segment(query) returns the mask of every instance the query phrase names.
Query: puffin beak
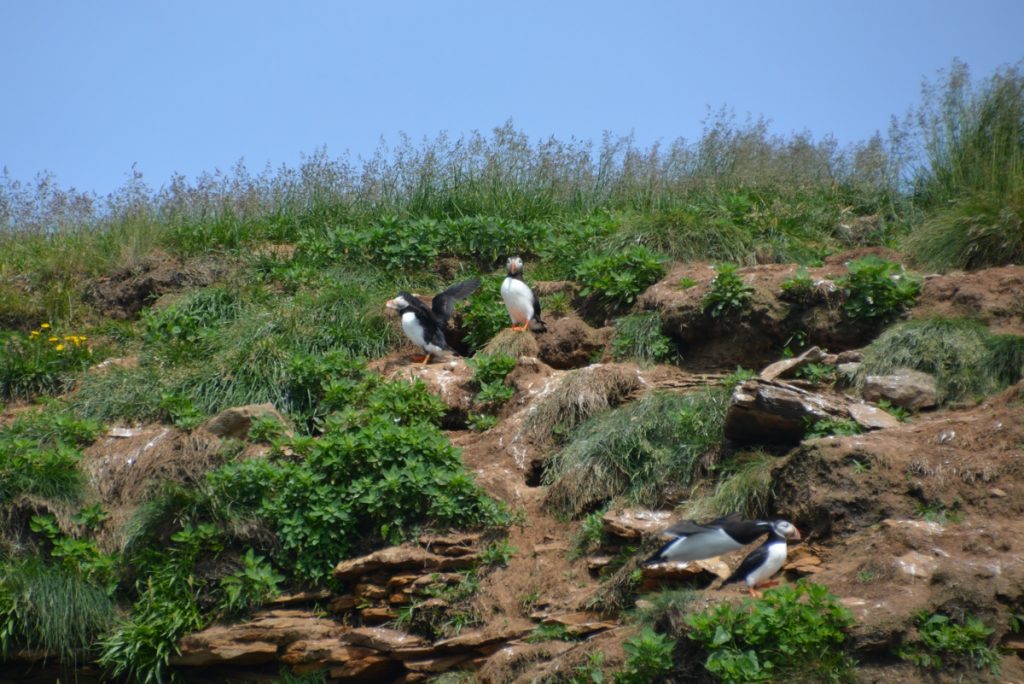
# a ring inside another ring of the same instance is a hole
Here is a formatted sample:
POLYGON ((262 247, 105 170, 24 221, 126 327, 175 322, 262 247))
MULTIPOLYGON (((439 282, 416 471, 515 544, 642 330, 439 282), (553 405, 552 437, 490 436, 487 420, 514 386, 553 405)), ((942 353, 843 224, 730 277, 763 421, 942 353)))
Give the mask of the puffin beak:
POLYGON ((393 300, 388 300, 385 305, 387 309, 397 309, 398 307, 397 303, 392 299, 393 300))
POLYGON ((794 527, 794 531, 792 536, 790 537, 794 540, 798 541, 802 539, 801 533, 798 529, 794 527))

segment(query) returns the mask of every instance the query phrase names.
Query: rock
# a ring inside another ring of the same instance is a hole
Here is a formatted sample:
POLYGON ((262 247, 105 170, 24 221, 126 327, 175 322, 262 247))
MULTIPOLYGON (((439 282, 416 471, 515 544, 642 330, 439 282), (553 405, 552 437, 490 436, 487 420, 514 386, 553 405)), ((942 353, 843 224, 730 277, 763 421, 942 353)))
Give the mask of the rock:
POLYGON ((618 623, 613 621, 603 620, 598 614, 589 612, 574 612, 574 613, 546 616, 541 622, 546 625, 562 625, 568 634, 579 637, 617 627, 618 623))
POLYGON ((712 581, 715 577, 725 579, 731 575, 731 570, 725 562, 718 558, 713 558, 687 562, 665 562, 644 566, 642 570, 644 579, 659 580, 684 581, 695 579, 703 574, 707 574, 706 580, 712 581))
POLYGON ((863 353, 859 350, 848 350, 838 353, 836 361, 837 364, 854 363, 859 363, 863 361, 863 353))
POLYGON ((360 613, 364 623, 374 625, 383 623, 397 618, 398 614, 388 607, 368 607, 361 610, 360 613))
POLYGON ((307 666, 313 665, 317 669, 337 665, 378 655, 376 651, 366 648, 341 644, 337 639, 318 639, 316 640, 300 640, 288 645, 282 653, 280 659, 284 663, 295 668, 312 669, 307 666))
POLYGON ((199 632, 184 636, 179 643, 179 653, 172 655, 169 662, 172 666, 193 667, 203 667, 228 664, 235 665, 249 665, 273 662, 280 648, 299 640, 311 641, 334 639, 345 629, 334 621, 318 617, 309 611, 287 610, 276 610, 258 614, 251 621, 230 625, 213 625, 199 632))
POLYGON ((879 408, 868 404, 858 403, 851 403, 848 407, 850 417, 859 425, 867 430, 886 429, 900 426, 901 424, 899 420, 890 414, 879 408))
POLYGON ((328 610, 333 613, 344 613, 354 608, 358 603, 354 596, 344 595, 332 599, 328 605, 328 610))
POLYGON ((724 424, 724 433, 728 439, 743 443, 795 443, 801 440, 809 424, 827 418, 845 418, 849 413, 845 405, 835 400, 779 382, 769 382, 761 380, 748 380, 737 386, 731 397, 724 424))
POLYGON ((555 369, 568 369, 584 367, 590 363, 595 351, 603 349, 605 342, 598 330, 592 328, 576 316, 568 316, 549 322, 547 332, 537 337, 539 347, 538 356, 541 361, 555 369))
POLYGON ((389 547, 359 558, 351 559, 340 562, 334 570, 334 577, 342 581, 350 581, 381 570, 388 575, 411 570, 420 571, 464 569, 472 566, 477 560, 476 554, 453 557, 439 555, 418 546, 405 544, 397 547, 389 547))
POLYGON ((840 377, 845 383, 849 383, 857 374, 862 364, 858 362, 847 362, 843 363, 839 363, 835 366, 840 377))
POLYGON ((810 363, 816 363, 822 361, 826 355, 819 347, 813 346, 798 356, 793 358, 785 359, 775 362, 762 370, 759 376, 761 380, 772 381, 780 377, 810 363))
POLYGON ((504 643, 524 636, 532 631, 533 628, 532 624, 507 624, 492 628, 468 631, 447 639, 439 640, 433 644, 438 653, 468 651, 491 652, 504 643))
POLYGON ((372 655, 358 660, 350 661, 339 667, 332 667, 329 671, 329 678, 343 680, 357 678, 361 680, 376 678, 383 680, 388 679, 387 675, 398 672, 399 664, 386 656, 378 655, 372 655))
POLYGON ((419 648, 427 646, 427 642, 420 637, 396 630, 379 627, 363 627, 349 630, 343 633, 338 639, 343 643, 373 649, 386 654, 400 649, 419 648))
POLYGON ((357 583, 354 588, 353 591, 357 600, 380 600, 386 598, 388 593, 386 588, 375 584, 367 583, 357 583))
POLYGON ((226 409, 207 421, 203 426, 207 431, 221 438, 234 438, 241 439, 246 437, 253 421, 258 418, 272 418, 287 428, 289 421, 269 403, 240 406, 226 409))
POLYGON ((473 653, 462 653, 415 660, 404 660, 403 663, 406 668, 415 672, 434 673, 441 673, 447 671, 473 657, 473 653))
POLYGON ((933 576, 938 566, 938 561, 934 558, 923 554, 917 551, 910 551, 896 559, 896 565, 899 570, 910 577, 928 580, 933 576))
POLYGON ((598 572, 607 567, 613 562, 614 557, 609 555, 600 555, 598 556, 589 556, 587 559, 587 563, 588 571, 594 573, 598 572))
POLYGON ((602 519, 605 533, 624 539, 639 539, 644 536, 662 530, 670 524, 673 513, 666 511, 654 511, 643 509, 621 509, 607 511, 602 519))
POLYGON ((331 598, 332 594, 325 589, 320 591, 305 591, 288 594, 281 594, 268 602, 268 605, 279 607, 283 606, 310 603, 318 601, 323 601, 331 598))
POLYGON ((480 543, 482 535, 478 533, 458 532, 444 535, 423 535, 419 537, 419 541, 422 546, 433 552, 447 556, 458 556, 473 552, 480 543))
POLYGON ((910 369, 900 369, 892 374, 886 375, 870 375, 865 378, 862 394, 869 401, 876 402, 885 399, 893 405, 914 411, 937 406, 937 391, 934 377, 926 373, 910 369))

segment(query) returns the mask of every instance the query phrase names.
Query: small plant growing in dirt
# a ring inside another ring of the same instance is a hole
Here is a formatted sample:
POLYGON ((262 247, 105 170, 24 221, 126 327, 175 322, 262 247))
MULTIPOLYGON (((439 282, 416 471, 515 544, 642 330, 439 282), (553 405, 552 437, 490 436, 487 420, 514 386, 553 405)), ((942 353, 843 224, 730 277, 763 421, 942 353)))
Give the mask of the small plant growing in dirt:
POLYGON ((782 292, 781 297, 786 300, 801 304, 807 304, 814 300, 814 282, 808 273, 806 267, 800 266, 792 277, 788 278, 782 282, 781 287, 782 292))
POLYGON ((579 529, 572 539, 572 547, 569 554, 569 560, 576 560, 596 550, 600 547, 604 534, 604 524, 603 517, 608 508, 603 508, 584 517, 579 529))
POLYGON ((219 607, 222 614, 230 616, 237 616, 263 604, 278 595, 278 586, 286 577, 276 572, 264 557, 258 555, 250 548, 242 558, 242 567, 236 572, 222 578, 219 585, 224 595, 219 607))
POLYGON ((877 407, 888 413, 901 422, 906 422, 910 416, 910 411, 903 407, 894 405, 889 401, 885 399, 882 399, 877 402, 877 407))
POLYGON ((794 585, 788 585, 767 591, 761 599, 745 600, 737 606, 725 603, 688 616, 686 638, 700 645, 705 654, 704 667, 725 682, 736 683, 777 681, 852 682, 852 661, 847 648, 847 632, 854 622, 851 614, 826 587, 801 581, 794 585))
POLYGON ((620 684, 648 684, 669 673, 673 667, 673 654, 675 643, 671 638, 646 627, 639 634, 629 639, 623 645, 626 657, 623 671, 616 674, 616 682, 620 684))
POLYGON ((836 379, 836 367, 828 364, 814 363, 809 363, 797 369, 795 372, 796 377, 807 380, 818 385, 822 385, 833 384, 836 379))
POLYGON ((606 304, 615 307, 625 307, 633 304, 638 296, 651 285, 665 274, 664 257, 641 245, 636 245, 623 251, 596 255, 584 260, 576 267, 575 277, 583 286, 580 292, 582 296, 593 295, 606 304))
POLYGON ((837 285, 845 292, 844 310, 851 319, 879 323, 887 322, 895 318, 914 303, 921 289, 920 282, 906 273, 900 265, 885 260, 873 255, 852 261, 848 265, 848 275, 838 280, 837 285))
POLYGON ((553 317, 566 316, 571 310, 571 302, 566 292, 557 292, 541 297, 541 308, 545 315, 550 315, 553 317))
POLYGON ((487 277, 482 279, 481 285, 469 298, 464 306, 462 322, 466 330, 465 341, 472 349, 477 350, 482 348, 501 331, 510 325, 510 319, 500 294, 501 278, 487 277))
POLYGON ((554 623, 556 624, 542 624, 537 626, 525 639, 527 643, 540 643, 548 641, 567 641, 574 640, 573 636, 565 625, 554 623))
POLYGON ((746 307, 755 289, 745 284, 737 272, 737 267, 732 264, 721 264, 715 268, 718 273, 712 282, 710 290, 704 295, 702 302, 702 312, 715 318, 741 310, 746 307))
POLYGON ((478 354, 467 362, 474 369, 473 383, 478 387, 478 391, 474 398, 474 402, 485 409, 495 409, 513 397, 515 393, 515 388, 505 384, 505 378, 516 366, 516 359, 510 356, 502 354, 478 354))
POLYGON ((619 319, 615 323, 616 332, 612 344, 612 355, 616 360, 635 359, 643 363, 656 363, 669 361, 674 355, 671 340, 662 332, 660 315, 655 311, 627 316, 619 319))
POLYGON ((482 550, 479 558, 481 567, 503 567, 507 566, 512 557, 519 549, 511 545, 507 538, 502 540, 493 542, 482 550))
POLYGON ((940 500, 935 500, 918 502, 915 506, 914 514, 919 517, 927 521, 944 525, 947 524, 959 524, 963 519, 963 513, 961 509, 961 504, 959 500, 955 500, 951 506, 947 506, 940 500))
POLYGON ((898 648, 896 653, 900 658, 923 668, 938 670, 950 667, 970 667, 976 670, 988 669, 994 676, 999 673, 999 652, 988 644, 994 630, 988 627, 979 618, 967 616, 961 625, 944 614, 921 612, 917 618, 917 639, 904 644, 898 648))
POLYGON ((170 419, 173 425, 183 430, 190 430, 202 423, 205 418, 204 414, 195 406, 190 398, 180 393, 164 393, 161 397, 160 408, 170 419))
POLYGON ((859 425, 854 421, 850 419, 838 418, 828 418, 810 422, 804 436, 804 439, 812 439, 830 436, 847 436, 860 434, 862 431, 859 425))
POLYGON ((692 278, 688 277, 683 277, 679 280, 678 284, 679 288, 684 290, 689 289, 693 287, 699 282, 692 278))
POLYGON ((471 413, 467 419, 467 427, 471 430, 477 432, 484 432, 494 427, 498 422, 498 417, 493 415, 482 413, 471 413))
POLYGON ((285 430, 279 421, 273 418, 265 416, 261 416, 252 420, 248 435, 249 440, 253 442, 269 444, 285 435, 285 430))

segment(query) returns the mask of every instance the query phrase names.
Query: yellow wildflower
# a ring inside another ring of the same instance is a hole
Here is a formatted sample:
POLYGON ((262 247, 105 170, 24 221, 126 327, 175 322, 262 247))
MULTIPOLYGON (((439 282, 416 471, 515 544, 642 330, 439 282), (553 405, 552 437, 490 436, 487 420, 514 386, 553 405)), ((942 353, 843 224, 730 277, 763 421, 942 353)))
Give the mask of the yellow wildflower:
POLYGON ((40 334, 38 330, 34 330, 30 332, 30 337, 33 338, 38 337, 40 334))
POLYGON ((52 343, 53 342, 58 342, 59 340, 56 336, 52 336, 48 338, 48 341, 52 343))
POLYGON ((64 347, 64 345, 63 344, 59 344, 55 346, 56 351, 63 351, 64 347))
POLYGON ((50 324, 48 323, 42 323, 40 326, 40 328, 45 330, 50 328, 50 324))

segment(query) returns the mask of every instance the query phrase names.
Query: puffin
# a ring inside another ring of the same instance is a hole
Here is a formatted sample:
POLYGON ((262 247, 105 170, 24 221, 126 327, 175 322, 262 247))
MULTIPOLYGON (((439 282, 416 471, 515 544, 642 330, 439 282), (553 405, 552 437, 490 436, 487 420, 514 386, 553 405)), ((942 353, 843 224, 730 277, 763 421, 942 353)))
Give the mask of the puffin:
POLYGON ((784 520, 772 521, 768 537, 764 543, 748 555, 728 578, 722 582, 719 589, 733 582, 745 581, 751 597, 760 598, 757 586, 770 586, 778 583, 767 581, 785 565, 788 553, 787 539, 801 540, 800 533, 792 523, 784 520))
POLYGON ((541 309, 539 299, 523 279, 523 261, 520 256, 507 258, 507 276, 501 285, 500 292, 513 323, 511 330, 523 332, 529 328, 531 320, 534 324, 534 331, 543 332, 547 329, 541 318, 541 309))
POLYGON ((422 360, 423 366, 429 361, 431 354, 438 354, 443 351, 452 351, 445 340, 444 329, 454 309, 455 302, 469 296, 480 284, 480 278, 474 278, 450 286, 446 289, 433 297, 430 309, 416 296, 402 290, 395 298, 386 302, 385 306, 398 312, 401 318, 402 328, 407 337, 415 344, 422 348, 425 354, 422 360))
POLYGON ((665 562, 679 562, 699 560, 718 556, 742 548, 772 530, 775 523, 759 520, 745 520, 737 513, 732 513, 726 516, 702 524, 691 520, 683 520, 668 527, 662 533, 674 537, 645 561, 645 566, 665 562))

